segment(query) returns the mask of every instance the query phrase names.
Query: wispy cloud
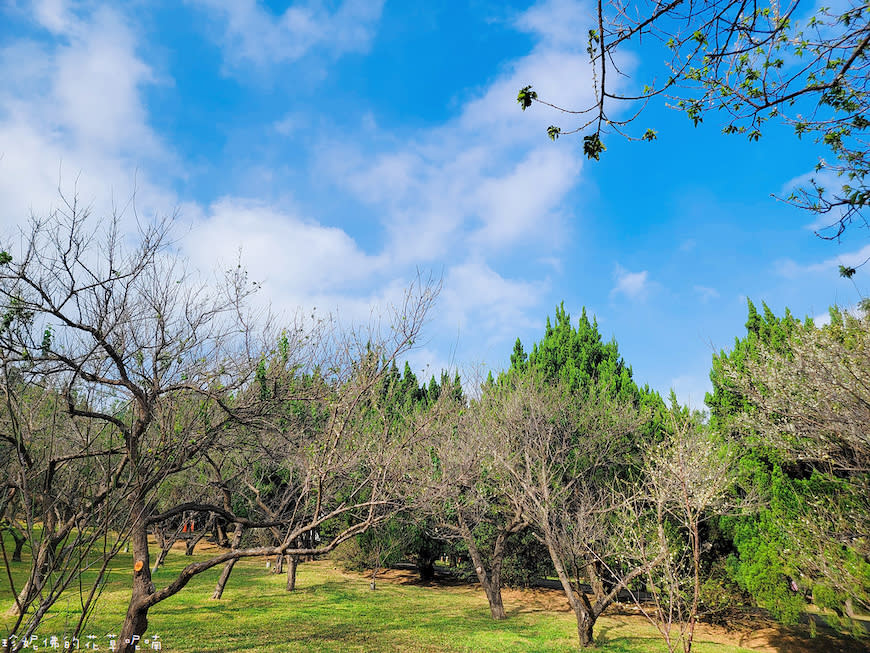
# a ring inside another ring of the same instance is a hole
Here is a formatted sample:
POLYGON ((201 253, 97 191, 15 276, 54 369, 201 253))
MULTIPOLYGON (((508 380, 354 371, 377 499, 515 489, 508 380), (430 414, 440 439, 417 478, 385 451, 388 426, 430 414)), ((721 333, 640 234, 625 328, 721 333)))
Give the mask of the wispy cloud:
POLYGON ((679 249, 683 252, 689 252, 695 249, 697 245, 697 240, 689 238, 683 241, 680 245, 679 249))
POLYGON ((315 50, 324 52, 330 56, 338 56, 350 52, 362 52, 367 50, 374 35, 381 15, 384 0, 343 0, 332 11, 326 3, 315 0, 294 3, 280 14, 275 14, 258 0, 187 0, 191 4, 200 8, 217 24, 217 39, 222 46, 226 63, 232 69, 239 69, 246 65, 263 66, 268 64, 294 62, 315 50))
POLYGON ((296 132, 304 127, 306 123, 306 119, 302 114, 290 112, 284 115, 281 119, 274 122, 273 127, 276 132, 283 136, 288 136, 296 132))
POLYGON ((516 20, 542 39, 532 52, 507 64, 502 74, 460 106, 457 116, 441 125, 417 131, 398 145, 390 130, 371 130, 372 142, 363 146, 343 141, 326 142, 319 149, 319 171, 380 214, 397 260, 422 262, 458 260, 465 256, 489 258, 520 247, 533 249, 541 245, 550 252, 566 240, 571 213, 564 202, 576 185, 584 163, 579 148, 547 142, 544 129, 552 117, 545 106, 523 114, 516 105, 516 90, 534 80, 537 88, 548 89, 571 107, 592 102, 592 73, 582 44, 576 40, 547 42, 545 13, 553 22, 588 13, 578 2, 556 2, 533 7, 534 16, 516 20), (567 78, 574 81, 567 87, 563 81, 567 78))
POLYGON ((651 283, 648 277, 648 271, 632 272, 617 264, 614 275, 616 284, 611 291, 611 297, 622 295, 631 300, 642 300, 647 296, 651 287, 651 283))
POLYGON ((491 342, 517 336, 519 331, 537 325, 538 320, 528 317, 528 309, 538 306, 541 296, 549 290, 546 281, 532 282, 505 278, 483 262, 470 261, 458 264, 449 269, 445 278, 443 302, 444 322, 473 337, 477 334, 485 334, 485 339, 491 342))
POLYGON ((719 292, 714 288, 701 285, 694 285, 693 288, 694 292, 698 294, 701 302, 705 303, 720 296, 719 292))
MULTIPOLYGON (((833 172, 827 169, 808 171, 789 180, 780 188, 779 198, 787 199, 793 194, 800 196, 799 190, 809 190, 811 197, 815 194, 813 183, 823 189, 825 197, 831 199, 834 194, 830 191, 839 192, 844 183, 844 179, 839 177, 833 172)), ((807 214, 815 217, 804 227, 814 232, 828 232, 837 225, 840 213, 836 210, 831 213, 817 214, 811 212, 807 214)))
POLYGON ((34 17, 43 27, 56 34, 62 34, 69 31, 71 25, 75 23, 70 4, 67 0, 36 0, 33 4, 33 9, 34 17))
POLYGON ((783 259, 776 262, 775 269, 781 276, 792 279, 807 275, 836 277, 839 273, 839 266, 855 267, 865 264, 870 258, 870 245, 866 245, 858 250, 847 252, 820 262, 806 264, 802 264, 790 259, 783 259))

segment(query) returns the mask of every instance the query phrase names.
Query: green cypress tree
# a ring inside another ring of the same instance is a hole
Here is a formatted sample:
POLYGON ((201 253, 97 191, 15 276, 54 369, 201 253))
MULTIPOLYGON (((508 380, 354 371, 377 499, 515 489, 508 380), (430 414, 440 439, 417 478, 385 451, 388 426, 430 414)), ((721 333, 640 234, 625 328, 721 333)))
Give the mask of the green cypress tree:
POLYGON ((616 340, 604 341, 595 318, 590 319, 584 306, 576 326, 572 325, 570 314, 566 311, 563 302, 556 308, 554 322, 548 315, 543 338, 533 345, 531 352, 527 357, 519 337, 515 343, 508 375, 524 373, 528 368, 547 382, 560 382, 568 393, 581 396, 589 393, 594 383, 597 389, 606 388, 609 396, 619 401, 630 403, 650 415, 649 421, 642 429, 643 437, 654 437, 665 425, 665 406, 661 396, 647 385, 639 387, 634 380, 632 368, 621 358, 616 340))
MULTIPOLYGON (((776 379, 751 378, 750 366, 756 367, 772 356, 791 360, 791 339, 818 331, 810 318, 799 321, 787 309, 782 317, 777 317, 765 303, 760 313, 749 300, 745 336, 736 340, 732 350, 714 355, 711 376, 714 391, 707 396, 711 424, 724 438, 736 440, 743 445, 740 483, 761 500, 761 508, 748 515, 721 519, 721 527, 731 546, 726 566, 731 576, 759 605, 768 609, 774 617, 786 623, 796 623, 806 608, 805 594, 811 592, 817 604, 842 612, 854 600, 867 603, 870 594, 870 565, 867 561, 867 546, 861 539, 845 539, 837 534, 859 515, 866 514, 866 492, 856 492, 862 485, 775 446, 750 427, 759 408, 739 390, 751 381, 763 395, 775 390, 776 379)), ((842 324, 844 316, 838 311, 832 311, 831 330, 842 324)), ((787 416, 777 417, 787 429, 787 416)))

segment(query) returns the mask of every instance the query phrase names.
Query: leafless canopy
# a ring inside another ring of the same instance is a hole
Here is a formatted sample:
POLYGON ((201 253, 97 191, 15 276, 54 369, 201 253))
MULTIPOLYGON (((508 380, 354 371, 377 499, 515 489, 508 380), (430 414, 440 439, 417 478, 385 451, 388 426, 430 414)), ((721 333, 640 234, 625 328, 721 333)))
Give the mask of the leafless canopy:
MULTIPOLYGON (((120 637, 122 642, 145 632, 149 607, 181 590, 193 576, 216 565, 245 556, 326 551, 381 519, 396 504, 402 454, 421 425, 386 420, 373 398, 384 367, 415 344, 438 292, 438 282, 418 278, 382 325, 378 316, 361 329, 341 327, 334 319, 300 320, 282 329, 274 326, 269 315, 252 309, 249 299, 256 288, 239 265, 213 281, 187 270, 171 238, 171 220, 139 225, 136 235, 127 237, 122 216, 97 221, 73 198, 46 219, 34 219, 17 246, 0 251, 0 355, 5 382, 3 450, 17 459, 5 478, 4 513, 46 525, 45 553, 15 606, 22 614, 41 593, 59 545, 70 543, 71 526, 102 534, 104 545, 97 564, 107 565, 119 542, 129 537, 135 562, 130 605, 120 637), (161 589, 154 586, 149 562, 148 533, 153 525, 195 513, 245 528, 277 528, 280 537, 268 546, 233 549, 210 560, 191 564, 161 589), (246 481, 256 488, 257 477, 240 473, 255 451, 263 453, 292 480, 267 502, 250 493, 253 519, 234 514, 225 499, 231 487, 244 491, 246 481), (212 469, 214 486, 197 495, 173 483, 201 465, 212 469), (313 429, 302 428, 287 409, 294 401, 314 406, 321 418, 313 429), (303 542, 303 537, 333 520, 331 533, 303 542), (52 497, 67 497, 75 509, 52 497), (79 480, 82 465, 91 472, 79 480)), ((75 546, 68 550, 80 556, 88 552, 75 546)))

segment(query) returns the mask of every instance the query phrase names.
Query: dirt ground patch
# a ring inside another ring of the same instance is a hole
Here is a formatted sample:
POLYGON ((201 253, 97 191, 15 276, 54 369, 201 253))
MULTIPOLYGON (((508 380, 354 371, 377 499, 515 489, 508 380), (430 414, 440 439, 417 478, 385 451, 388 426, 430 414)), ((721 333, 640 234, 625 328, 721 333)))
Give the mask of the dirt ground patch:
MULTIPOLYGON (((810 637, 808 626, 786 628, 759 614, 748 623, 732 628, 706 624, 697 624, 696 639, 719 643, 736 645, 764 653, 867 653, 870 649, 870 641, 836 636, 829 632, 822 626, 815 637, 810 637)), ((502 593, 507 614, 522 612, 570 612, 570 606, 561 590, 546 588, 513 589, 505 588, 502 593)), ((390 569, 379 572, 377 579, 379 583, 442 585, 454 587, 465 587, 472 591, 482 591, 479 585, 466 583, 450 578, 439 577, 433 581, 422 583, 415 572, 407 569, 390 569)), ((636 605, 617 603, 610 607, 604 615, 610 620, 630 626, 639 622, 646 624, 647 620, 636 605)), ((342 572, 348 577, 368 579, 368 575, 352 572, 342 572)))

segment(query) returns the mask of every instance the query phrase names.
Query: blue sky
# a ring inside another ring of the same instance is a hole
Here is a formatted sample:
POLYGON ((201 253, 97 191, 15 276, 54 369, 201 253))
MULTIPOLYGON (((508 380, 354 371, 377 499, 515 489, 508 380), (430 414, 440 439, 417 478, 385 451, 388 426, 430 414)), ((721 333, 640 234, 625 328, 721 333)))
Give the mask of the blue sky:
MULTIPOLYGON (((528 345, 540 337, 547 316, 561 300, 574 316, 586 305, 607 338, 615 336, 638 381, 699 406, 709 385, 710 355, 743 333, 747 296, 780 312, 787 306, 798 316, 824 314, 830 304, 851 305, 866 291, 862 271, 853 283, 837 277, 837 265, 862 262, 870 253, 865 232, 854 228, 840 244, 821 241, 812 234, 813 217, 771 198, 811 171, 822 150, 773 127, 758 144, 722 135, 714 114, 699 127, 662 105, 650 105, 637 127, 658 129, 657 143, 627 143, 612 135, 600 162, 585 161, 579 138, 546 139, 547 125, 572 123, 540 105, 521 113, 515 99, 519 87, 533 83, 540 95, 565 106, 581 107, 593 96, 582 38, 590 23, 589 4, 567 0, 537 2, 350 0, 295 1, 225 0, 97 2, 7 0, 0 9, 0 231, 11 235, 30 213, 43 214, 58 204, 58 184, 102 213, 134 194, 140 215, 177 214, 180 248, 203 271, 242 260, 277 309, 339 310, 344 319, 362 319, 397 298, 419 270, 443 277, 443 290, 421 347, 409 357, 416 371, 427 377, 446 366, 502 369, 518 336, 528 345)), ((625 88, 640 87, 643 73, 658 68, 656 52, 625 52, 625 88)))

